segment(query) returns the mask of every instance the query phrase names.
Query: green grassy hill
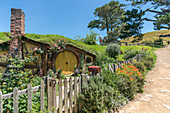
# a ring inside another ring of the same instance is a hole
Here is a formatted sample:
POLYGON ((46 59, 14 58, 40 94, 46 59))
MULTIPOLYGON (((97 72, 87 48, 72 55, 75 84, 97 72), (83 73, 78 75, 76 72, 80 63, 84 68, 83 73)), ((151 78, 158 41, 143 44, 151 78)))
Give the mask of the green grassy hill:
MULTIPOLYGON (((51 44, 55 42, 60 39, 61 40, 65 41, 68 44, 70 44, 82 49, 91 53, 96 54, 102 51, 105 51, 106 46, 94 45, 88 45, 81 42, 79 42, 75 40, 69 38, 63 37, 65 36, 55 35, 47 34, 47 35, 31 34, 26 33, 26 37, 34 40, 37 41, 51 44)), ((10 40, 3 32, 0 32, 0 43, 10 40)))
POLYGON ((144 33, 142 38, 137 37, 133 36, 129 38, 127 38, 123 40, 121 40, 121 42, 136 43, 149 42, 151 42, 149 43, 154 42, 154 40, 161 38, 165 41, 170 41, 170 30, 159 30, 161 31, 156 31, 145 33, 144 33))

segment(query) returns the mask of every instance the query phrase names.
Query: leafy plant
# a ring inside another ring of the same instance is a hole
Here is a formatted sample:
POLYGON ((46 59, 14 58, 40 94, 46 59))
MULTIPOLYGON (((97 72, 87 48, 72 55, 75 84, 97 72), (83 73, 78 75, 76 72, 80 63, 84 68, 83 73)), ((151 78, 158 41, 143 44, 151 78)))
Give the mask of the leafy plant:
POLYGON ((143 63, 135 61, 134 63, 133 61, 133 66, 137 67, 137 69, 140 69, 138 70, 144 72, 145 71, 145 67, 143 63))
POLYGON ((103 82, 103 77, 97 76, 95 76, 91 78, 90 79, 88 84, 83 84, 82 91, 80 95, 80 100, 83 105, 82 111, 80 112, 87 113, 93 112, 96 113, 101 113, 105 110, 111 109, 113 105, 112 103, 113 99, 113 94, 115 93, 114 89, 103 82))
POLYGON ((112 43, 113 44, 109 44, 106 49, 106 51, 110 57, 114 57, 115 58, 120 52, 120 46, 118 44, 112 43))

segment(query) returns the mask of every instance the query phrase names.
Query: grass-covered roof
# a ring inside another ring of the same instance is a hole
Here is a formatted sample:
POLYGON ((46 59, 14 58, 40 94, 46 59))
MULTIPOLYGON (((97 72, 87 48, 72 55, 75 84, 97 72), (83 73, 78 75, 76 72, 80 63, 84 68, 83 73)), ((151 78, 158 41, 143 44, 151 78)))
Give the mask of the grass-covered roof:
MULTIPOLYGON (((59 41, 59 39, 64 41, 65 42, 67 43, 65 44, 70 44, 84 50, 89 52, 93 54, 97 54, 102 51, 105 51, 106 46, 94 45, 88 45, 84 43, 80 42, 77 41, 63 36, 57 35, 53 35, 49 34, 45 35, 34 34, 30 34, 26 33, 26 36, 24 36, 35 41, 37 41, 45 43, 52 44, 56 42, 58 39, 59 41)), ((3 32, 0 32, 0 43, 6 42, 6 41, 10 40, 10 38, 6 36, 3 32)))

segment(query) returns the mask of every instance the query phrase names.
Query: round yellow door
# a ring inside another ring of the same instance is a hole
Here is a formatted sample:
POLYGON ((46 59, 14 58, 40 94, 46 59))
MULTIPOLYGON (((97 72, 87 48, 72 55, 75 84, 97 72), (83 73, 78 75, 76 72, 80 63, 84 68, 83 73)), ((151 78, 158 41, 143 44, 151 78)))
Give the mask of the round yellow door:
POLYGON ((77 67, 78 63, 77 58, 75 54, 73 52, 69 51, 64 51, 60 53, 59 53, 56 58, 55 64, 56 66, 56 70, 61 67, 62 67, 63 71, 61 72, 65 75, 69 75, 73 73, 74 71, 74 66, 76 65, 77 67))

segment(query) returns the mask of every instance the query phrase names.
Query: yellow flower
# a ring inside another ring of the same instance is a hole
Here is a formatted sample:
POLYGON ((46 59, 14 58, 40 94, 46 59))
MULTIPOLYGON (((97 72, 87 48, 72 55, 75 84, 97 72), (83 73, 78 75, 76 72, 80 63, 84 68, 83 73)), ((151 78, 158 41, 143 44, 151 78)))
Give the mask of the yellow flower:
POLYGON ((135 58, 134 61, 136 62, 135 58))

